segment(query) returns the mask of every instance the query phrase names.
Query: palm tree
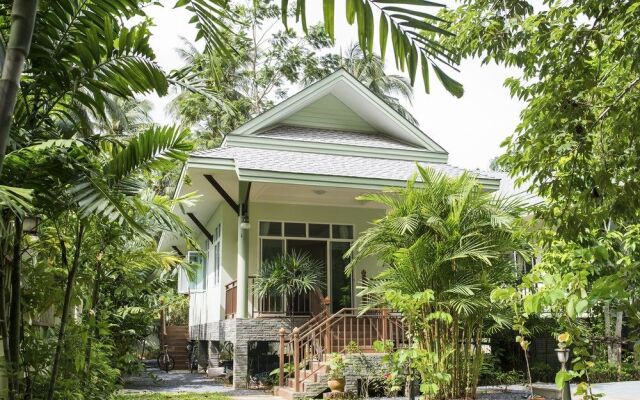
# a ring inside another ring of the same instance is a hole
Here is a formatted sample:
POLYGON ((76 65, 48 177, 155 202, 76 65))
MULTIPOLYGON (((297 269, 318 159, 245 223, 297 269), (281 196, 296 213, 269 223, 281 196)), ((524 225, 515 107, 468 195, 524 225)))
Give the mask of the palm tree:
POLYGON ((375 201, 388 207, 387 215, 377 221, 355 241, 347 256, 353 255, 351 266, 366 257, 376 256, 386 264, 385 270, 369 282, 359 294, 370 301, 369 306, 380 305, 401 309, 412 322, 411 335, 420 349, 432 352, 439 361, 442 373, 449 374, 449 383, 441 383, 437 394, 454 398, 473 396, 482 360, 480 340, 488 325, 504 324, 498 308, 490 302, 490 292, 502 283, 511 281, 513 276, 512 253, 522 248, 517 235, 518 221, 523 209, 519 201, 487 192, 472 176, 465 174, 455 178, 418 166, 418 174, 403 188, 390 189, 384 193, 361 196, 363 200, 375 201), (420 306, 412 308, 416 300, 420 306))
POLYGON ((344 53, 340 55, 340 65, 366 86, 405 118, 415 125, 419 123, 413 116, 400 102, 401 99, 411 102, 413 95, 413 88, 409 79, 401 75, 386 73, 384 61, 380 56, 374 53, 364 53, 358 44, 352 44, 344 53))
POLYGON ((318 260, 313 258, 307 253, 292 251, 292 252, 282 255, 266 262, 262 267, 260 276, 254 281, 254 289, 257 295, 261 298, 270 295, 280 296, 285 299, 287 311, 286 311, 290 318, 290 329, 293 330, 294 326, 294 311, 293 307, 295 299, 299 296, 308 294, 311 292, 324 286, 325 278, 323 264, 318 260))

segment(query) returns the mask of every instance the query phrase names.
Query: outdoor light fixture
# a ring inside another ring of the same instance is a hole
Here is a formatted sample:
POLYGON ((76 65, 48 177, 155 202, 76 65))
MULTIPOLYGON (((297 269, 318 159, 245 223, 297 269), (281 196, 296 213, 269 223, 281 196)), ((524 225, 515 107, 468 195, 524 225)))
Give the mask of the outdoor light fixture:
POLYGON ((243 230, 249 230, 250 228, 250 224, 247 215, 244 215, 241 222, 240 227, 243 230))
POLYGON ((26 234, 30 235, 37 236, 37 229, 40 223, 40 218, 37 216, 26 216, 23 221, 22 228, 23 232, 26 234))
POLYGON ((570 350, 567 348, 557 348, 555 350, 557 357, 558 360, 561 364, 563 370, 566 370, 566 364, 569 360, 569 356, 570 350))

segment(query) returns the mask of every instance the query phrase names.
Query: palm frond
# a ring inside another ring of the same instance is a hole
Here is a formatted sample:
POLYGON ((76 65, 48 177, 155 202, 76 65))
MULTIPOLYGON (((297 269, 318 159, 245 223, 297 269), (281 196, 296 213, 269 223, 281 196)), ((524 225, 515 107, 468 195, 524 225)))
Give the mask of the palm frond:
POLYGON ((134 137, 130 140, 126 147, 114 154, 113 158, 106 168, 106 173, 113 176, 117 182, 134 171, 143 168, 161 168, 176 161, 186 161, 188 155, 188 151, 193 147, 187 142, 188 135, 188 131, 184 130, 180 130, 174 127, 158 127, 154 126, 134 137))

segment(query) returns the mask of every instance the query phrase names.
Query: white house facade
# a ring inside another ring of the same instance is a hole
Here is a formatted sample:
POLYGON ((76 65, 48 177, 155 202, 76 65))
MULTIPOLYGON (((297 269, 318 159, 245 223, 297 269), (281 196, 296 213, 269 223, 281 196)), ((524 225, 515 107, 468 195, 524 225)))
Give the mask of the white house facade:
MULTIPOLYGON (((392 186, 403 186, 416 169, 416 162, 455 177, 465 171, 447 164, 448 153, 419 129, 406 120, 345 71, 339 70, 250 121, 227 136, 220 147, 193 153, 183 171, 177 190, 177 197, 196 191, 203 197, 185 212, 184 218, 191 226, 204 253, 191 252, 183 238, 165 234, 158 245, 161 250, 179 252, 202 266, 192 282, 181 281, 180 289, 190 296, 189 322, 191 339, 200 341, 211 363, 216 363, 218 353, 224 343, 233 343, 234 353, 233 376, 235 387, 246 387, 249 376, 266 365, 256 367, 250 353, 261 347, 277 350, 281 328, 285 328, 288 337, 288 323, 284 316, 284 300, 277 298, 258 299, 252 290, 252 281, 260 272, 261 263, 273 256, 294 250, 306 252, 321 262, 326 272, 326 288, 319 294, 298 298, 293 307, 300 325, 306 321, 327 322, 337 314, 344 333, 327 331, 320 340, 309 322, 298 331, 301 336, 334 343, 347 343, 347 337, 360 341, 378 335, 398 339, 398 324, 381 315, 353 327, 349 311, 360 304, 354 290, 362 280, 376 275, 381 267, 375 259, 367 259, 357 265, 351 277, 346 275, 344 254, 354 239, 386 211, 378 205, 356 200, 359 195, 392 186)), ((487 190, 499 190, 501 183, 499 174, 471 171, 487 190)), ((310 383, 309 379, 299 377, 291 386, 298 391, 310 383)), ((265 355, 263 365, 274 361, 265 355)))

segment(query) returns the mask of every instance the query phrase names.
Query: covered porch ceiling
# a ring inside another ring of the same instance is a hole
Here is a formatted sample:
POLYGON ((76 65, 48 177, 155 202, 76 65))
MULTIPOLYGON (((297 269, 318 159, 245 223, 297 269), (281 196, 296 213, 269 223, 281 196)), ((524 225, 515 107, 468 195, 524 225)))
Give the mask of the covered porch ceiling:
MULTIPOLYGON (((239 203, 239 188, 241 180, 235 170, 193 167, 187 168, 176 190, 175 198, 194 193, 198 196, 193 203, 187 207, 182 208, 176 207, 173 211, 181 217, 197 236, 201 233, 200 229, 194 221, 192 216, 206 226, 219 205, 228 202, 212 183, 212 178, 227 195, 232 202, 239 203)), ((312 185, 300 183, 285 183, 252 181, 249 197, 249 203, 273 203, 318 206, 333 206, 384 209, 382 205, 375 203, 355 199, 360 195, 376 191, 372 189, 342 187, 329 187, 325 185, 312 185)), ((185 251, 186 239, 164 233, 161 238, 158 247, 159 251, 185 251)))

